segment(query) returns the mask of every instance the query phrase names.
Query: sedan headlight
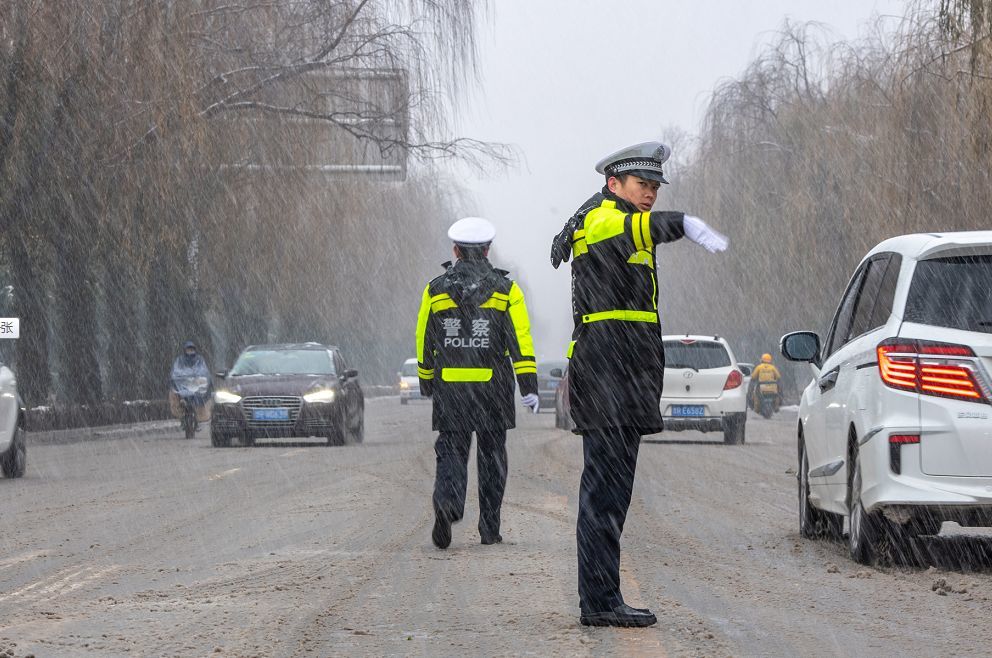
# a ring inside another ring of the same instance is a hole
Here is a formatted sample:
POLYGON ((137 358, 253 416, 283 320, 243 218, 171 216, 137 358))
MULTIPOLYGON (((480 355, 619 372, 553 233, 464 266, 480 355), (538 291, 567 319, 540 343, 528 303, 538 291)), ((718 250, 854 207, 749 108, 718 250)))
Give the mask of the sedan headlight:
POLYGON ((335 391, 332 389, 321 389, 310 392, 304 395, 304 400, 309 403, 329 403, 335 401, 335 391))
POLYGON ((234 404, 239 402, 242 398, 241 396, 226 390, 217 390, 214 395, 214 401, 218 404, 234 404))

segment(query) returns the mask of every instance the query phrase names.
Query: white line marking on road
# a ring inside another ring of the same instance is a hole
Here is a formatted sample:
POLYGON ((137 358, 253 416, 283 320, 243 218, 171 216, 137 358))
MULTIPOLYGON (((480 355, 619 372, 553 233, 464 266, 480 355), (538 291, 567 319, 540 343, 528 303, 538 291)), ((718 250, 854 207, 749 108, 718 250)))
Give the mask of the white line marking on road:
POLYGON ((241 470, 240 468, 233 468, 222 472, 211 475, 208 478, 208 480, 220 480, 241 470))
POLYGON ((97 580, 107 574, 116 570, 117 566, 111 566, 99 570, 95 570, 91 567, 87 567, 84 571, 90 571, 89 575, 87 575, 71 583, 68 577, 36 592, 37 595, 46 596, 58 592, 60 594, 78 589, 93 581, 97 580))
POLYGON ((46 598, 52 594, 71 592, 118 569, 117 565, 99 569, 92 567, 85 567, 74 572, 70 569, 68 575, 56 574, 27 585, 0 596, 0 602, 25 595, 29 595, 40 598, 46 598))
POLYGON ((289 451, 280 455, 280 457, 289 457, 297 455, 309 451, 304 448, 299 448, 294 450, 289 451))
POLYGON ((17 556, 15 556, 0 560, 0 571, 16 566, 22 563, 30 561, 38 558, 47 556, 48 552, 44 550, 40 550, 38 551, 34 551, 17 556))
MULTIPOLYGON (((49 581, 56 576, 50 576, 49 578, 40 580, 22 587, 0 596, 0 602, 26 594, 49 581)), ((69 575, 65 578, 71 578, 84 572, 85 568, 69 575)))

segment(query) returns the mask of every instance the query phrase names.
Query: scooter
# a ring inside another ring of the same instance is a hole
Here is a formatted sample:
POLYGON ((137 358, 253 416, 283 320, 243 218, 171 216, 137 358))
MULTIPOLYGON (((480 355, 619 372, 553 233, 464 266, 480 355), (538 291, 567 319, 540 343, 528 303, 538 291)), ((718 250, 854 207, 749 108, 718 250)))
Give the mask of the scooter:
POLYGON ((199 425, 198 416, 202 409, 206 406, 209 399, 209 378, 202 376, 190 376, 186 377, 173 377, 172 384, 175 393, 178 398, 179 418, 186 439, 192 439, 195 435, 199 425))
POLYGON ((779 387, 777 382, 769 382, 767 383, 759 383, 754 388, 752 402, 752 408, 761 415, 768 420, 773 414, 779 410, 780 404, 780 400, 779 387))

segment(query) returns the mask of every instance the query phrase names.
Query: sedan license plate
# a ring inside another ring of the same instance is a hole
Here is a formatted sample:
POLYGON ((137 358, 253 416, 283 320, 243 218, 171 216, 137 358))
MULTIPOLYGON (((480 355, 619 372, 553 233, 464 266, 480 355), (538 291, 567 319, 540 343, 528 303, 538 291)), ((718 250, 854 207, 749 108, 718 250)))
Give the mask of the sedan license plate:
POLYGON ((253 410, 253 419, 263 421, 284 421, 289 420, 289 412, 288 408, 257 408, 253 410))
POLYGON ((701 417, 705 415, 705 407, 702 405, 674 405, 672 408, 672 417, 701 417))

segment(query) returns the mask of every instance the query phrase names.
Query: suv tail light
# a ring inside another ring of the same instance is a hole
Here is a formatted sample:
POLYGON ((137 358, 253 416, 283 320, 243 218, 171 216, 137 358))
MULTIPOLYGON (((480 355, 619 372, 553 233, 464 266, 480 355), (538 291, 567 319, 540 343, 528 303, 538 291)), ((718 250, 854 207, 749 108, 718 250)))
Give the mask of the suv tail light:
POLYGON ((988 403, 990 398, 990 390, 979 362, 971 348, 967 346, 925 341, 909 341, 901 339, 887 339, 877 346, 879 373, 883 382, 892 388, 941 397, 988 403))
POLYGON ((730 372, 725 383, 724 390, 731 390, 741 386, 743 382, 743 375, 739 370, 735 369, 730 372))

